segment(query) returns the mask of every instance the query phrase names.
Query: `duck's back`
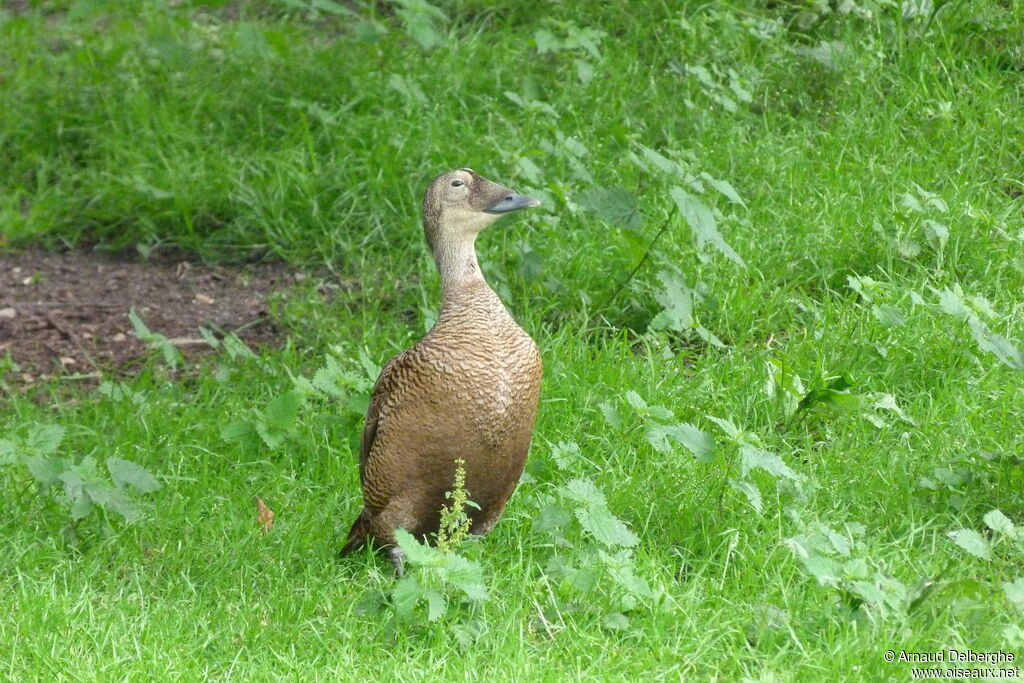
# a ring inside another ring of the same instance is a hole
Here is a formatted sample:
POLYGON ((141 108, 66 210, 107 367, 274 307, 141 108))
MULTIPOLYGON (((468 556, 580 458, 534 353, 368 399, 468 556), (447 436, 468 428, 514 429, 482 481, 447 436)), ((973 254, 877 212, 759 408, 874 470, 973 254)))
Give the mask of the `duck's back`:
POLYGON ((389 361, 374 388, 363 436, 360 465, 365 508, 352 533, 368 534, 385 543, 393 542, 393 530, 403 528, 417 536, 437 531, 440 509, 447 504, 445 493, 453 488, 455 460, 463 460, 469 497, 480 508, 467 510, 472 520, 472 533, 487 533, 500 516, 521 475, 530 443, 539 397, 542 363, 536 344, 513 320, 492 290, 480 280, 447 298, 436 325, 421 342, 389 361))

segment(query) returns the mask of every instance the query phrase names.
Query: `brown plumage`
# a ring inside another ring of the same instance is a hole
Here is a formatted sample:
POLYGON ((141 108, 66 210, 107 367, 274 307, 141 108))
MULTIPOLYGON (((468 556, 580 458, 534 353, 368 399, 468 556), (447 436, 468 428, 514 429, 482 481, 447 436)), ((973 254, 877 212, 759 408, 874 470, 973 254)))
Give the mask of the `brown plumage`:
POLYGON ((389 548, 389 555, 399 574, 402 570, 402 553, 394 544, 394 531, 400 527, 418 537, 436 532, 446 493, 453 488, 455 460, 463 459, 469 497, 480 509, 467 509, 473 534, 484 534, 496 524, 523 471, 536 416, 542 372, 541 356, 534 341, 517 325, 479 271, 474 245, 477 234, 506 212, 539 205, 538 201, 515 193, 465 168, 438 175, 428 187, 423 204, 424 230, 442 280, 442 307, 436 324, 420 342, 387 362, 374 387, 362 437, 360 468, 364 506, 349 533, 342 555, 362 547, 370 540, 389 548))

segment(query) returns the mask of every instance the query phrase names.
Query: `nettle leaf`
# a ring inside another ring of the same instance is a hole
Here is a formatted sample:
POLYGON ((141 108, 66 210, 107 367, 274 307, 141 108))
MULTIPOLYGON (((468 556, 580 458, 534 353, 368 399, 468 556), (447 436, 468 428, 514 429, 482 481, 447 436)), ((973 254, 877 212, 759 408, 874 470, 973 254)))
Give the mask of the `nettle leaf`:
POLYGON ((120 487, 130 486, 142 493, 148 493, 161 489, 161 484, 148 470, 134 462, 110 456, 106 461, 106 466, 115 484, 120 487))
POLYGON ((658 278, 663 285, 663 289, 655 293, 655 300, 665 308, 650 323, 651 329, 671 329, 677 331, 683 331, 693 326, 693 290, 686 285, 677 273, 667 270, 663 270, 658 273, 658 278))
POLYGON ((980 348, 993 354, 1005 365, 1018 370, 1024 370, 1024 352, 1005 338, 993 332, 977 317, 971 315, 968 319, 969 328, 980 348))
POLYGON ((406 618, 412 615, 412 612, 416 604, 424 594, 423 590, 414 574, 407 574, 397 581, 391 593, 392 603, 397 613, 401 616, 406 618))
POLYGON ((570 467, 581 458, 581 451, 579 445, 574 442, 559 441, 557 444, 551 444, 552 451, 551 456, 557 467, 564 470, 570 467))
POLYGON ((988 527, 1004 536, 1012 538, 1016 538, 1018 534, 1017 528, 1012 521, 998 509, 993 509, 984 515, 984 521, 988 527))
POLYGON ((546 29, 538 29, 533 35, 538 54, 544 54, 562 49, 562 42, 556 36, 546 29))
POLYGON ((710 415, 705 416, 719 426, 734 443, 742 443, 743 433, 733 422, 726 418, 720 418, 710 415))
POLYGON ((881 324, 886 327, 897 327, 901 326, 906 322, 906 318, 903 314, 897 307, 886 304, 872 306, 872 313, 881 324))
POLYGON ((602 619, 602 625, 610 630, 624 630, 628 628, 630 622, 628 617, 621 613, 617 612, 613 612, 605 615, 602 619))
POLYGON ((443 568, 445 581, 460 590, 471 600, 479 602, 485 601, 489 598, 482 576, 482 569, 480 565, 456 554, 446 554, 443 568))
POLYGON ((746 204, 738 194, 732 185, 727 181, 715 178, 706 172, 701 172, 699 176, 703 179, 716 190, 722 194, 732 202, 740 205, 746 208, 746 204))
POLYGON ((805 557, 799 557, 805 568, 821 585, 838 586, 842 578, 843 569, 841 564, 831 558, 815 554, 812 554, 805 557))
POLYGON ((245 443, 253 441, 257 436, 255 425, 252 422, 244 420, 237 420, 226 425, 222 428, 220 434, 222 439, 226 441, 245 443))
POLYGON ((795 481, 799 481, 803 478, 793 471, 779 456, 762 449, 745 444, 740 446, 741 464, 741 475, 745 477, 752 469, 759 468, 773 475, 783 477, 795 481))
POLYGON ((64 458, 54 457, 48 458, 37 456, 27 457, 25 462, 30 472, 37 481, 45 487, 49 487, 61 483, 60 475, 71 466, 71 462, 64 458))
POLYGON ((77 522, 86 517, 92 510, 93 504, 91 499, 87 495, 82 495, 73 500, 69 510, 70 515, 72 522, 77 522))
POLYGON ((292 426, 296 419, 302 403, 302 394, 297 391, 288 391, 272 400, 264 410, 264 418, 269 427, 279 430, 285 430, 292 426))
POLYGON ((577 508, 576 515, 584 529, 590 533, 597 540, 607 546, 611 547, 620 546, 631 547, 639 543, 639 538, 620 520, 603 505, 592 505, 584 507, 577 508))
POLYGON ((437 561, 441 554, 437 549, 425 544, 420 543, 410 533, 403 529, 396 529, 394 538, 405 555, 408 562, 415 566, 431 566, 437 564, 437 561))
POLYGON ((86 492, 94 504, 119 514, 129 523, 135 523, 141 516, 141 512, 137 505, 122 491, 98 482, 86 482, 84 487, 86 492))
POLYGON ((574 479, 558 489, 562 495, 582 504, 596 506, 607 506, 607 502, 603 493, 588 479, 574 479))
POLYGON ((24 442, 27 449, 38 455, 45 456, 50 455, 56 452, 65 435, 66 431, 64 427, 59 425, 38 425, 31 428, 24 442))
POLYGON ((763 504, 760 489, 752 482, 748 480, 740 480, 730 479, 729 482, 732 487, 744 495, 753 509, 759 514, 763 512, 763 504))
POLYGON ((311 381, 311 385, 316 389, 330 396, 337 398, 341 398, 343 394, 341 387, 344 381, 345 375, 337 360, 331 356, 327 356, 325 360, 325 365, 316 371, 311 381))
POLYGON ((427 616, 429 621, 437 621, 446 612, 447 606, 447 600, 443 594, 436 589, 428 587, 424 592, 424 596, 427 602, 428 610, 427 616))
POLYGON ((0 465, 14 464, 19 460, 18 455, 17 448, 14 442, 8 439, 0 439, 0 465))
POLYGON ((940 251, 947 245, 949 235, 949 228, 943 224, 929 219, 925 221, 925 234, 940 251))
POLYGON ((719 233, 714 215, 705 203, 698 197, 677 186, 670 189, 670 195, 675 202, 681 214, 686 219, 694 233, 698 249, 703 249, 706 244, 710 244, 738 265, 745 268, 745 262, 725 240, 723 236, 719 233))
POLYGON ((680 423, 672 425, 655 424, 648 427, 646 434, 647 439, 655 449, 664 454, 671 454, 674 450, 669 442, 670 438, 689 450, 697 459, 705 462, 713 459, 714 440, 711 435, 688 423, 680 423))
POLYGON ((970 554, 980 559, 989 560, 992 558, 991 546, 988 540, 975 530, 964 528, 948 532, 948 535, 957 545, 970 554))
POLYGON ((634 193, 624 188, 618 187, 603 188, 597 187, 583 191, 577 199, 577 203, 596 214, 600 219, 612 225, 629 230, 636 231, 643 225, 643 217, 639 210, 637 198, 634 193))
POLYGON ((645 160, 658 170, 669 174, 681 177, 685 177, 687 174, 685 170, 679 163, 664 156, 658 152, 643 145, 638 145, 641 151, 645 160))
POLYGON ((622 417, 617 407, 609 402, 604 402, 598 406, 606 422, 612 427, 616 429, 620 428, 622 424, 622 417))
POLYGON ((554 504, 549 504, 544 507, 534 519, 533 523, 533 527, 539 531, 550 531, 564 527, 571 520, 571 513, 561 506, 554 504))
POLYGON ((1012 582, 1003 582, 1002 586, 1009 600, 1019 609, 1024 611, 1024 577, 1019 577, 1012 582))
POLYGON ((625 394, 626 401, 640 414, 646 414, 648 410, 648 405, 644 399, 634 390, 628 390, 625 394))
POLYGON ((287 434, 285 430, 277 429, 269 425, 262 421, 257 421, 254 425, 256 432, 263 442, 268 448, 275 449, 281 446, 284 442, 287 434))

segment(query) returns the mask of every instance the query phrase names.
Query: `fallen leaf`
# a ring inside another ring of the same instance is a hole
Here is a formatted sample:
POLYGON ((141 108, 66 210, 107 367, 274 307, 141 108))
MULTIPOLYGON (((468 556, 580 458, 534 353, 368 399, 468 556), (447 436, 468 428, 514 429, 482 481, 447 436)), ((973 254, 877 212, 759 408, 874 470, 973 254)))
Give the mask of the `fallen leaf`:
POLYGON ((215 299, 205 294, 200 293, 195 295, 195 299, 198 303, 209 305, 215 303, 215 299))
POLYGON ((263 533, 269 533, 273 527, 274 513, 270 508, 266 506, 264 502, 259 496, 255 496, 255 501, 257 508, 257 522, 263 533))
POLYGON ((16 312, 14 308, 9 307, 0 309, 0 318, 6 318, 10 319, 16 317, 16 312))

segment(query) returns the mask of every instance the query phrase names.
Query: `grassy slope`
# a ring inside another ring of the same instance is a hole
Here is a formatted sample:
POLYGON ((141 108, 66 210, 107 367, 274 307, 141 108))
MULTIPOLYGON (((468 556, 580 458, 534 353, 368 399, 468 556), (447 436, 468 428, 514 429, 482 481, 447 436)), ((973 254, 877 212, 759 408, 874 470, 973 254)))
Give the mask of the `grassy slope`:
POLYGON ((989 300, 999 315, 989 326, 1013 340, 1024 339, 1021 203, 1011 192, 1021 182, 1021 12, 992 3, 961 3, 940 15, 924 35, 922 21, 897 22, 891 9, 869 18, 825 16, 805 30, 792 10, 745 5, 729 10, 672 9, 672 2, 637 13, 606 3, 545 5, 456 3, 445 43, 429 52, 418 47, 392 17, 375 15, 387 32, 371 43, 352 38, 351 20, 283 14, 276 6, 242 5, 239 19, 152 7, 126 15, 77 11, 4 18, 0 118, 0 225, 13 242, 92 243, 106 249, 178 245, 214 260, 268 254, 302 264, 326 264, 361 285, 327 305, 310 292, 281 303, 281 317, 293 332, 285 350, 265 353, 268 365, 230 361, 230 382, 205 371, 192 380, 169 382, 157 368, 131 383, 146 399, 141 409, 91 394, 32 402, 8 396, 0 428, 18 430, 40 421, 68 425, 70 455, 125 456, 167 478, 149 520, 106 537, 93 532, 80 556, 58 542, 62 511, 36 497, 21 472, 4 479, 0 603, 18 619, 0 621, 0 670, 10 676, 246 675, 354 673, 370 676, 631 676, 640 671, 703 677, 884 678, 906 671, 880 660, 884 648, 1015 650, 1003 630, 1021 619, 998 585, 1019 575, 1020 552, 1003 545, 989 563, 966 555, 945 536, 951 528, 983 529, 982 514, 995 507, 1024 523, 1021 465, 980 461, 978 453, 1021 453, 1021 374, 979 350, 962 323, 935 310, 933 291, 956 284, 989 300), (349 422, 331 419, 338 409, 306 410, 297 435, 280 451, 247 450, 220 440, 219 427, 289 387, 288 370, 310 374, 331 342, 382 361, 415 338, 438 289, 417 228, 417 198, 434 171, 464 164, 548 199, 546 212, 491 231, 480 240, 485 270, 544 350, 548 370, 531 473, 496 532, 476 547, 493 597, 483 608, 486 632, 465 652, 442 624, 397 631, 354 608, 365 589, 388 587, 390 577, 372 561, 334 562, 333 553, 359 498, 349 422), (549 552, 531 526, 541 493, 575 475, 590 477, 607 493, 611 509, 639 533, 638 571, 670 595, 671 610, 636 611, 624 632, 608 631, 587 613, 566 615, 551 639, 534 618, 555 608, 543 571, 549 552), (676 216, 652 261, 604 314, 602 331, 587 335, 588 301, 603 301, 640 255, 635 239, 578 209, 571 200, 591 186, 624 186, 640 194, 648 240, 670 211, 669 182, 628 159, 638 143, 682 158, 735 186, 750 209, 719 202, 722 232, 750 266, 742 270, 718 255, 699 259, 686 223, 676 216), (597 408, 630 390, 721 436, 705 415, 728 417, 754 433, 811 483, 797 496, 760 477, 766 509, 758 516, 727 483, 727 446, 711 467, 651 449, 636 418, 613 430, 597 408), (850 613, 806 572, 783 542, 803 530, 800 522, 867 525, 859 555, 901 582, 978 580, 981 591, 941 590, 910 614, 850 613), (890 392, 919 426, 892 419, 880 430, 856 412, 789 421, 764 391, 767 359, 780 359, 806 381, 849 370, 861 392, 890 392), (708 289, 697 315, 728 347, 706 351, 675 336, 637 337, 655 312, 656 271, 672 264, 708 289), (940 255, 900 198, 916 184, 948 203, 949 242, 940 255), (732 113, 716 104, 685 64, 735 71, 754 97, 732 113), (902 327, 884 328, 846 283, 849 275, 873 276, 908 318, 902 327), (537 54, 535 31, 566 36, 566 22, 605 32, 596 57, 582 47, 537 54), (937 466, 977 473, 956 492, 919 486, 937 466), (256 492, 277 510, 278 526, 267 538, 254 533, 250 498, 256 492), (847 44, 832 69, 794 50, 823 40, 847 44), (578 442, 583 455, 570 474, 552 465, 550 442, 578 442), (552 106, 520 109, 505 91, 552 106), (593 67, 593 80, 579 82, 577 59, 593 67), (784 611, 789 625, 766 619, 768 605, 784 611), (528 251, 541 267, 539 276, 521 268, 528 251), (583 143, 578 162, 561 139, 583 143))

